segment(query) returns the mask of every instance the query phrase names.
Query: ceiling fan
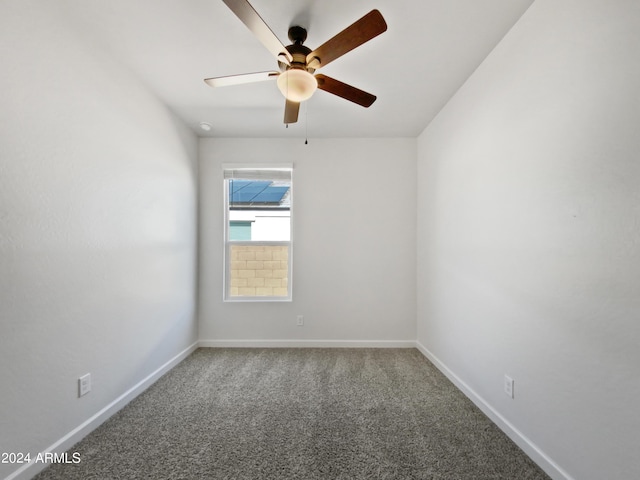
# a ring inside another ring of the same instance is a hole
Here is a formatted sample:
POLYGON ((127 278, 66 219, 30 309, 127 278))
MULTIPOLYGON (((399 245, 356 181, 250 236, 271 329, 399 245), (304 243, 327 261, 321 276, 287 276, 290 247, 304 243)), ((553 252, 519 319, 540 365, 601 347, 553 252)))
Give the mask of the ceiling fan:
POLYGON ((284 124, 297 123, 300 103, 311 97, 318 88, 365 107, 369 107, 376 100, 376 96, 322 74, 313 75, 315 71, 387 30, 386 22, 378 10, 373 10, 355 22, 314 50, 303 45, 307 35, 306 29, 299 26, 291 26, 288 31, 288 36, 292 44, 285 47, 247 0, 222 0, 232 11, 254 34, 267 49, 277 58, 280 70, 210 78, 204 80, 210 87, 217 87, 257 82, 276 79, 279 89, 286 98, 284 120, 284 124))

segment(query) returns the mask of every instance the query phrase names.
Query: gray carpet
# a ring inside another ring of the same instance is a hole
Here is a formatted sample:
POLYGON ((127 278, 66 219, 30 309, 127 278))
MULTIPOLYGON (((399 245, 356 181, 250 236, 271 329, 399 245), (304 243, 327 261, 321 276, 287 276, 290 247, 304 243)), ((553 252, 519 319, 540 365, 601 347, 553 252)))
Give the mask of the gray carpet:
POLYGON ((81 464, 54 464, 35 477, 39 480, 138 479, 386 479, 474 480, 495 479, 524 480, 549 478, 434 367, 415 349, 200 349, 70 450, 81 454, 81 464))

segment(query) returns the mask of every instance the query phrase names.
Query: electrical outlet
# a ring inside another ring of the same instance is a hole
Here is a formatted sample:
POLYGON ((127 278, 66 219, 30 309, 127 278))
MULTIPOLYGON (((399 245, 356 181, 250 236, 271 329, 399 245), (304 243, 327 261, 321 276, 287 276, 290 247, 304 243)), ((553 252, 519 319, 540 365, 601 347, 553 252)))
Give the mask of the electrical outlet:
POLYGON ((513 399, 514 397, 514 380, 506 374, 504 377, 504 391, 506 395, 513 399))
POLYGON ((297 326, 303 326, 304 324, 304 319, 303 315, 298 315, 297 318, 297 326))
POLYGON ((79 377, 78 382, 78 397, 84 396, 85 395, 91 391, 91 377, 90 373, 89 373, 79 377))

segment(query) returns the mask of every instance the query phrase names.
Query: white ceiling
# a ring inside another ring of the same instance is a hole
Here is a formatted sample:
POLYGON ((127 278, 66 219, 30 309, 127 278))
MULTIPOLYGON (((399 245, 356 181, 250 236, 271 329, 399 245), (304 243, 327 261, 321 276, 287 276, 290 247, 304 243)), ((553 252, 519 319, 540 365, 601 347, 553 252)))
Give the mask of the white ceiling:
POLYGON ((287 29, 295 23, 308 29, 307 47, 313 49, 373 9, 379 9, 389 26, 386 32, 328 65, 320 72, 376 95, 378 100, 367 109, 320 90, 301 107, 299 122, 286 129, 283 123, 284 100, 273 81, 213 89, 203 82, 203 78, 278 69, 276 60, 221 0, 56 0, 70 27, 78 31, 93 46, 107 50, 138 75, 159 98, 199 134, 223 137, 303 137, 308 133, 309 138, 330 137, 413 137, 418 135, 477 67, 534 0, 249 0, 253 6, 284 44, 288 46, 287 29), (214 129, 208 135, 197 128, 200 121, 210 122, 214 129))

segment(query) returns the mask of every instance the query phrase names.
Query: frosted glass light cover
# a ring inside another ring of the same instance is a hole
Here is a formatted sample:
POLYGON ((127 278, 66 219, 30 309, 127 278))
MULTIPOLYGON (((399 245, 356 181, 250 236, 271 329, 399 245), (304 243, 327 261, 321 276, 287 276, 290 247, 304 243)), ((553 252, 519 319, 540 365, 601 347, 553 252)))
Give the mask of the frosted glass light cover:
POLYGON ((280 91, 288 100, 296 102, 301 102, 310 98, 317 89, 317 81, 314 76, 305 70, 295 69, 291 69, 280 74, 277 80, 277 84, 280 91))

